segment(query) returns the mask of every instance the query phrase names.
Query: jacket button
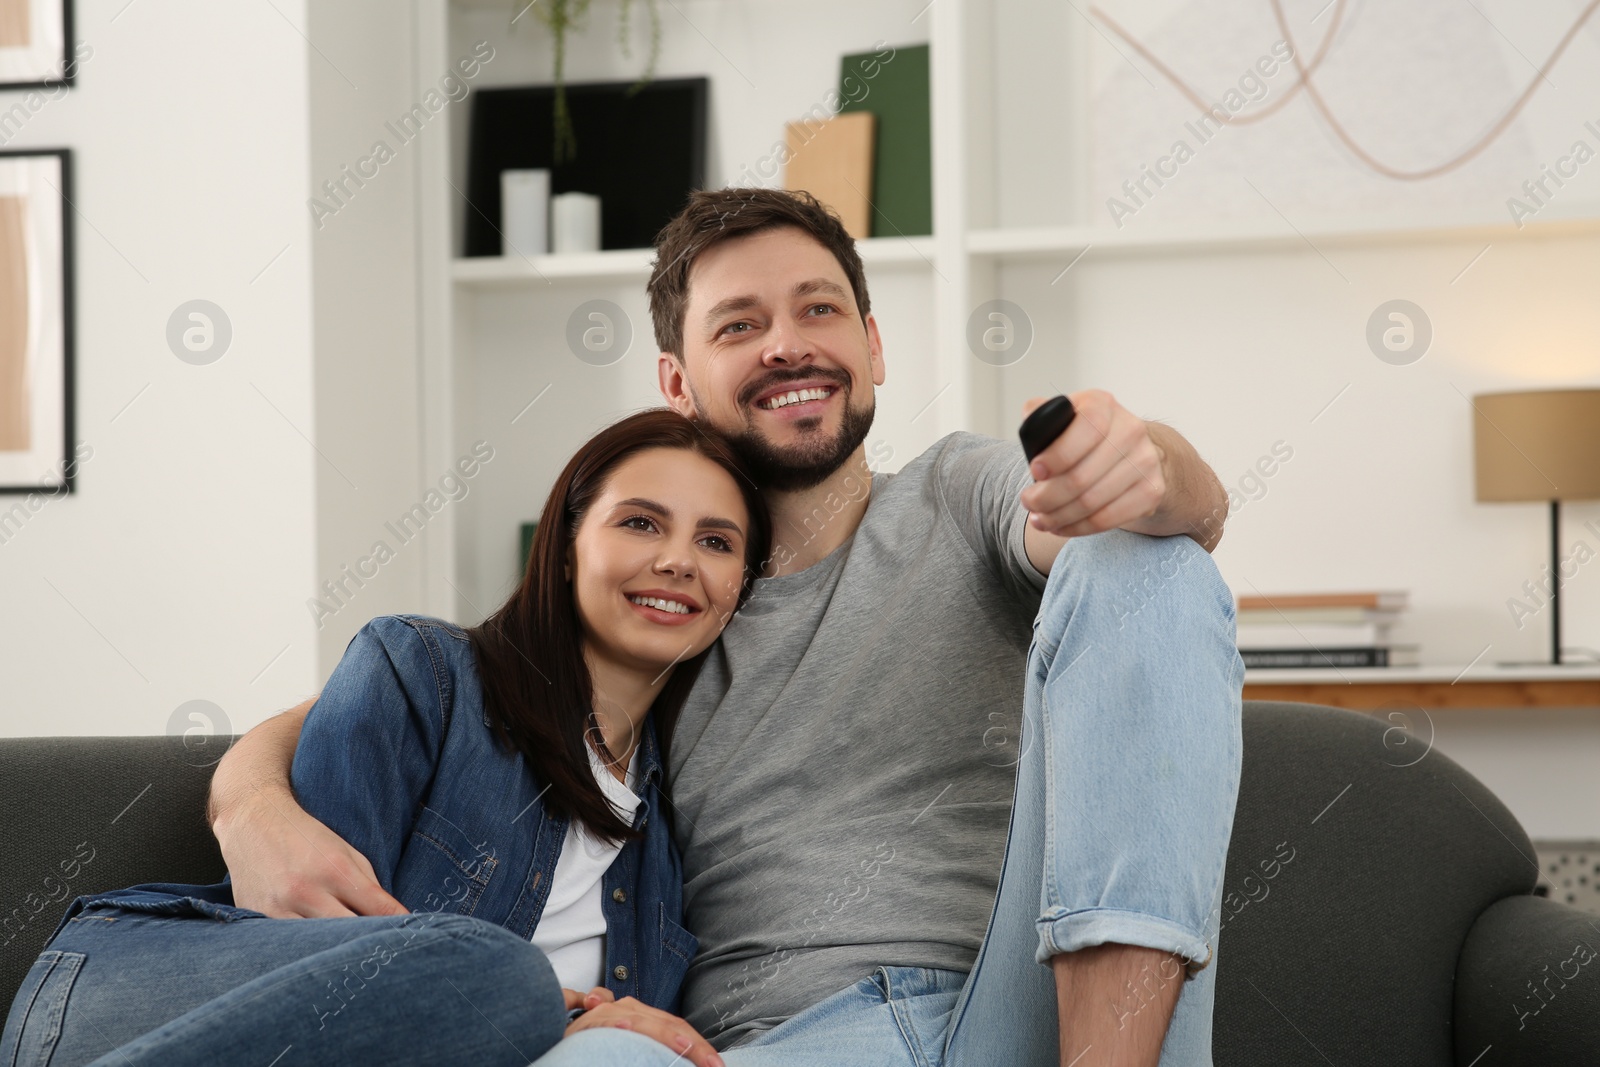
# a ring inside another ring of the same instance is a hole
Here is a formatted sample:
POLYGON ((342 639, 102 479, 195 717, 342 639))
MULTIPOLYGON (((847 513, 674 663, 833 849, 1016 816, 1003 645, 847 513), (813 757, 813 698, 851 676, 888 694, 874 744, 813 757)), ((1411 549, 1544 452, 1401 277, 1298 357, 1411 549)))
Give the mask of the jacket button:
POLYGON ((612 893, 612 899, 618 903, 625 903, 627 898, 625 891, 621 888, 615 888, 612 893))
POLYGON ((627 967, 623 965, 618 965, 613 970, 613 974, 616 980, 621 981, 627 981, 629 974, 627 967))

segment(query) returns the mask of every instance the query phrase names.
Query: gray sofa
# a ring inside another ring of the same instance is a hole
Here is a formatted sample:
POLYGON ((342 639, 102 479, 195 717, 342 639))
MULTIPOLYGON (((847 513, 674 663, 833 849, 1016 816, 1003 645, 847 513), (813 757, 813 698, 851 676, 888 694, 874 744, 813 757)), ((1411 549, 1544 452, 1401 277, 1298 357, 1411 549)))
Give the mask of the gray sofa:
MULTIPOLYGON (((1537 873, 1532 845, 1514 818, 1486 788, 1448 759, 1376 717, 1305 704, 1246 702, 1243 781, 1228 863, 1216 1006, 1215 1061, 1220 1067, 1405 1065, 1409 1067, 1600 1064, 1600 959, 1600 923, 1581 911, 1532 895, 1537 873)), ((0 739, 0 828, 5 844, 0 887, 0 1005, 7 1005, 72 896, 146 881, 213 882, 225 871, 202 814, 215 749, 199 758, 176 737, 0 739)))

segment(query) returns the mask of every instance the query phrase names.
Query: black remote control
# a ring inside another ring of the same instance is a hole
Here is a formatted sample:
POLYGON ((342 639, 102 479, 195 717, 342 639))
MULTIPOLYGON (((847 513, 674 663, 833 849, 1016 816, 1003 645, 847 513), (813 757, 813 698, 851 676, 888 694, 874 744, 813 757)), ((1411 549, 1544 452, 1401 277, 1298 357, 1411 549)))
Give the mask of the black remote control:
POLYGON ((1043 403, 1028 416, 1019 429, 1019 434, 1026 457, 1029 462, 1040 452, 1065 431, 1075 417, 1075 410, 1070 400, 1065 395, 1059 395, 1043 403))

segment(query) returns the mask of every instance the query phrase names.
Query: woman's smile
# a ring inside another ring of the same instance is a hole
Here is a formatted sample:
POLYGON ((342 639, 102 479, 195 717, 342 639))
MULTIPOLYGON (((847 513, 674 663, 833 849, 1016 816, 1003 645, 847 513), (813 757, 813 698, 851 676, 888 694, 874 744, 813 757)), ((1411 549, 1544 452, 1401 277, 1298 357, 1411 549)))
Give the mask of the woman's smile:
POLYGON ((671 626, 684 625, 693 621, 704 611, 683 595, 653 590, 644 593, 623 595, 642 617, 654 623, 671 626))

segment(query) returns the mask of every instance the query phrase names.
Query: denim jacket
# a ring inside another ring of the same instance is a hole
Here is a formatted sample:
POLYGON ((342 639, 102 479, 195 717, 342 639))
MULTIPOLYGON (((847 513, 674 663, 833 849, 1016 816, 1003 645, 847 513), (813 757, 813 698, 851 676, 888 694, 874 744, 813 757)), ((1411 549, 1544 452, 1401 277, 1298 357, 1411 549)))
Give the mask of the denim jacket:
MULTIPOLYGON (((292 785, 302 806, 369 859, 381 886, 414 912, 459 913, 484 919, 531 938, 548 898, 569 821, 544 811, 541 785, 518 753, 504 751, 489 725, 470 641, 462 630, 439 620, 413 614, 374 618, 353 639, 306 720, 293 762, 292 785)), ((660 797, 661 756, 653 728, 642 733, 636 789, 643 798, 632 823, 644 836, 626 843, 602 880, 602 907, 606 922, 604 985, 620 998, 631 995, 654 1007, 677 1012, 681 982, 698 942, 681 924, 683 874, 660 797)), ((165 914, 202 914, 226 920, 254 914, 234 907, 230 883, 211 886, 154 884, 76 899, 61 924, 91 904, 108 904, 165 914)))

